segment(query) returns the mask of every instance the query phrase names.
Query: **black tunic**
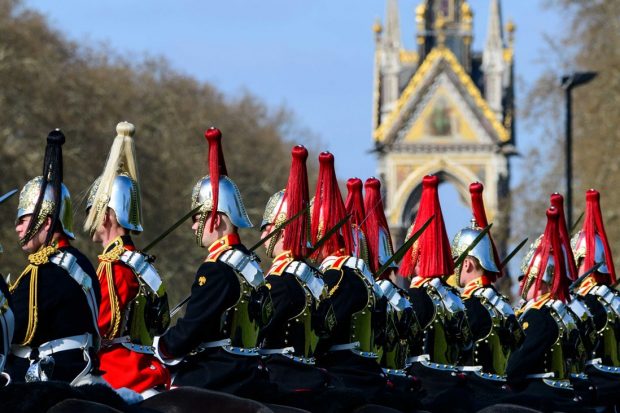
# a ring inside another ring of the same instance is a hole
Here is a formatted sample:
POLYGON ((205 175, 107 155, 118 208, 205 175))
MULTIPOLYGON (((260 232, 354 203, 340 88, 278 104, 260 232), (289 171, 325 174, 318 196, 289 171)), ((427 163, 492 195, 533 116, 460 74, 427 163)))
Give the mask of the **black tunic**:
MULTIPOLYGON (((29 346, 34 347, 52 340, 89 333, 95 338, 98 334, 97 328, 93 323, 93 316, 83 289, 64 269, 53 263, 49 262, 38 267, 37 293, 38 319, 35 334, 29 346)), ((13 340, 14 345, 23 342, 28 325, 29 303, 29 294, 31 274, 23 277, 18 286, 13 292, 11 297, 15 320, 15 332, 13 340)), ((71 381, 85 368, 86 364, 82 350, 77 349, 60 352, 53 355, 55 365, 52 375, 53 380, 71 381)), ((87 258, 74 247, 69 246, 59 248, 60 251, 66 251, 77 258, 77 262, 82 269, 91 279, 92 286, 98 306, 101 298, 98 278, 95 270, 87 258)), ((7 370, 15 381, 23 381, 30 361, 10 355, 7 365, 7 370)))
MULTIPOLYGON (((175 358, 184 357, 183 363, 179 363, 173 384, 177 386, 189 385, 236 394, 247 397, 256 397, 255 392, 263 392, 266 384, 265 375, 259 366, 259 356, 243 356, 231 354, 219 347, 205 350, 196 354, 189 354, 202 343, 221 340, 229 337, 221 329, 222 317, 226 310, 235 305, 241 295, 241 287, 236 273, 231 267, 220 261, 205 262, 198 268, 191 289, 191 297, 188 303, 185 315, 160 338, 160 349, 166 357, 175 358)), ((242 244, 231 246, 249 255, 249 252, 242 244)))

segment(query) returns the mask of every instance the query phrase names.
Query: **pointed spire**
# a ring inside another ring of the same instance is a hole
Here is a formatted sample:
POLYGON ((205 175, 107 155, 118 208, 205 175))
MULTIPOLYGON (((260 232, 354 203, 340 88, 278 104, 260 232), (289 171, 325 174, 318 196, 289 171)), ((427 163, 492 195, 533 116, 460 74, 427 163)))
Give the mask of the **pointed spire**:
POLYGON ((491 108, 500 120, 502 116, 502 104, 503 82, 505 68, 504 57, 504 45, 501 16, 501 12, 499 0, 491 0, 490 5, 489 17, 485 47, 483 51, 483 69, 485 77, 485 97, 491 108))
POLYGON ((400 26, 399 21, 398 0, 387 0, 386 20, 385 27, 384 36, 385 46, 388 48, 392 48, 399 51, 401 47, 400 42, 400 26))
POLYGON ((490 7, 486 41, 485 48, 485 52, 488 50, 502 50, 504 46, 501 16, 501 10, 499 0, 491 0, 490 7))

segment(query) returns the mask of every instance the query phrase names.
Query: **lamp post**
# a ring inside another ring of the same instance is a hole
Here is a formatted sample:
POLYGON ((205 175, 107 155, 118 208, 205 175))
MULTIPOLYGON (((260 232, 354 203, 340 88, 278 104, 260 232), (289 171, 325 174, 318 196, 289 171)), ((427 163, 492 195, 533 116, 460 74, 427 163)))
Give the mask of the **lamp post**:
POLYGON ((576 87, 587 83, 596 77, 597 72, 575 72, 561 77, 561 86, 565 92, 566 112, 565 125, 566 129, 565 134, 565 162, 566 184, 567 224, 568 228, 572 228, 573 209, 572 196, 572 96, 571 91, 576 87))

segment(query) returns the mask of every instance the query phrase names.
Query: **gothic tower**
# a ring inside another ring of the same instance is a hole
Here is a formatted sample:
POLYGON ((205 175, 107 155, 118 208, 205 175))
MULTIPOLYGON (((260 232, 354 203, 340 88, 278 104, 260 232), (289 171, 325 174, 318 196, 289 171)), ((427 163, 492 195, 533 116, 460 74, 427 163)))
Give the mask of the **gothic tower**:
POLYGON ((482 52, 473 51, 473 11, 466 0, 424 0, 415 8, 415 50, 404 49, 401 39, 398 0, 387 0, 385 23, 374 23, 375 49, 373 105, 373 132, 374 148, 378 158, 378 176, 384 181, 386 213, 396 244, 401 242, 417 210, 421 189, 422 176, 436 173, 442 181, 449 181, 457 188, 463 200, 469 200, 468 186, 471 182, 480 181, 485 185, 484 199, 495 237, 503 250, 508 236, 509 210, 508 192, 510 176, 509 156, 515 154, 513 74, 513 41, 514 25, 510 23, 506 26, 507 38, 503 34, 500 0, 491 0, 485 45, 482 52))

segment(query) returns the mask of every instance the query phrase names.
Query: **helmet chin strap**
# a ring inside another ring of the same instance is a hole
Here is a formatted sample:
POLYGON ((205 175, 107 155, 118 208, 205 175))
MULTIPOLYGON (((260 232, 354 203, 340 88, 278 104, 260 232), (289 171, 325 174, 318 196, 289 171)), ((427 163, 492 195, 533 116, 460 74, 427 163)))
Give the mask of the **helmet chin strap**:
POLYGON ((200 210, 200 214, 198 220, 198 226, 195 239, 198 246, 201 247, 205 247, 202 240, 203 238, 205 228, 209 210, 207 208, 205 204, 200 210))
POLYGON ((271 258, 275 258, 273 253, 276 245, 278 241, 282 235, 282 230, 280 229, 281 230, 276 230, 277 232, 271 239, 268 246, 267 251, 267 255, 271 258))

